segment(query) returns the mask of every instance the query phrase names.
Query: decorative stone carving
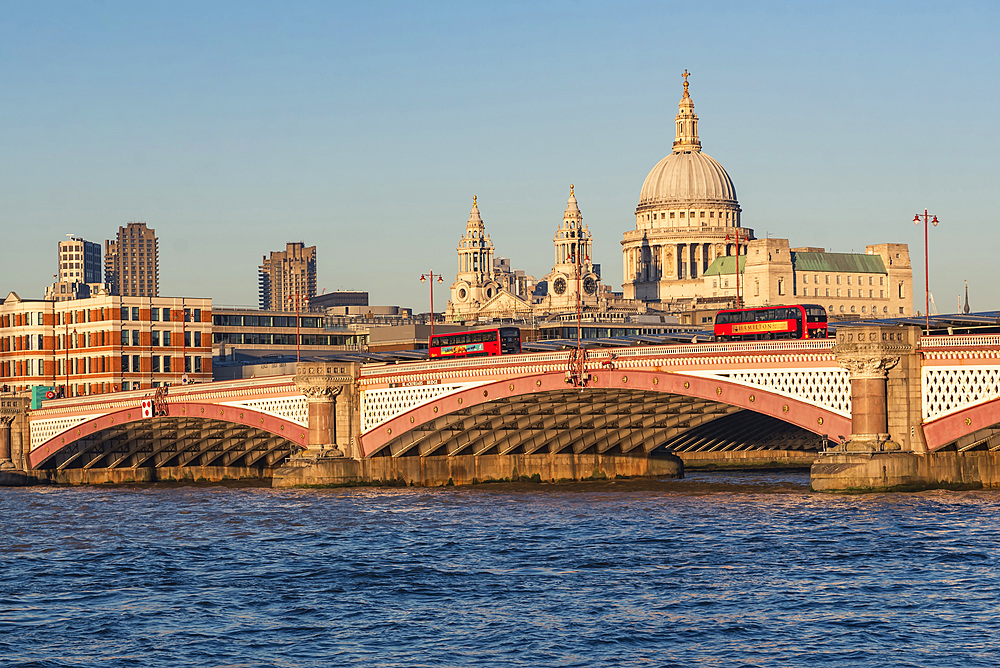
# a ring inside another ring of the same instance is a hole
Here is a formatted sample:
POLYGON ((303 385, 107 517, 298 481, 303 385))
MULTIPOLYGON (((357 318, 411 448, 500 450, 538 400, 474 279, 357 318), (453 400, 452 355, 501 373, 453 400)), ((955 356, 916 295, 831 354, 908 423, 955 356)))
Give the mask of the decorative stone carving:
POLYGON ((310 402, 315 401, 334 401, 337 396, 343 391, 344 385, 332 386, 327 386, 303 384, 299 384, 298 378, 296 378, 296 383, 297 387, 310 402))
POLYGON ((900 359, 898 356, 874 356, 870 353, 863 352, 859 353, 849 353, 842 356, 838 355, 837 364, 849 371, 851 379, 885 379, 888 375, 888 371, 897 365, 900 359))
POLYGON ((907 343, 903 332, 894 328, 875 325, 868 326, 844 327, 837 331, 837 342, 833 349, 838 364, 849 371, 852 378, 869 378, 886 379, 889 370, 899 363, 901 357, 912 352, 912 346, 907 343))

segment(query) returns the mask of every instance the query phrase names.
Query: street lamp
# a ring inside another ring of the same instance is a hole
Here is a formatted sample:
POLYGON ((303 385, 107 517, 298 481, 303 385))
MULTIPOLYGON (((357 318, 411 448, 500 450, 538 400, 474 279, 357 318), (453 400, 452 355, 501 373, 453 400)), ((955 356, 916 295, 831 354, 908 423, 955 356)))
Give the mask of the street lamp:
MULTIPOLYGON (((431 271, 421 275, 420 281, 422 283, 426 282, 429 277, 430 283, 430 336, 432 339, 434 332, 434 317, 433 294, 434 277, 437 276, 437 283, 443 283, 443 278, 442 276, 431 271)), ((430 338, 428 343, 430 347, 430 338)))
MULTIPOLYGON (((744 235, 743 239, 740 238, 739 231, 735 232, 736 250, 736 308, 740 308, 740 258, 740 241, 748 241, 748 235, 744 235)), ((731 236, 727 234, 725 238, 727 242, 731 240, 731 236)))
POLYGON ((916 214, 913 221, 916 225, 924 224, 925 274, 925 319, 926 335, 929 335, 929 284, 928 241, 928 222, 937 227, 939 221, 936 215, 931 217, 926 208, 923 214, 916 214))

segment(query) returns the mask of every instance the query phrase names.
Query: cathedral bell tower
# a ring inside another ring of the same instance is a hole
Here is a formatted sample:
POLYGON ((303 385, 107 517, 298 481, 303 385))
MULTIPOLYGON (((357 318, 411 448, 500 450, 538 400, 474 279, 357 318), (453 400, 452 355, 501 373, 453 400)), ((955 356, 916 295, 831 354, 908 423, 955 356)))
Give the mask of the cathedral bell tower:
POLYGON ((455 282, 451 286, 451 297, 447 311, 447 317, 456 320, 462 319, 463 314, 474 317, 485 303, 496 296, 500 290, 500 284, 494 279, 493 260, 494 247, 487 233, 477 205, 477 197, 474 195, 472 208, 465 232, 458 245, 458 271, 455 282))
POLYGON ((582 307, 595 307, 598 302, 598 288, 600 279, 591 260, 592 246, 592 237, 588 228, 583 225, 583 218, 578 205, 573 185, 570 185, 571 190, 561 227, 557 231, 554 238, 555 261, 552 272, 547 276, 548 288, 546 310, 572 310, 576 309, 578 289, 582 307))

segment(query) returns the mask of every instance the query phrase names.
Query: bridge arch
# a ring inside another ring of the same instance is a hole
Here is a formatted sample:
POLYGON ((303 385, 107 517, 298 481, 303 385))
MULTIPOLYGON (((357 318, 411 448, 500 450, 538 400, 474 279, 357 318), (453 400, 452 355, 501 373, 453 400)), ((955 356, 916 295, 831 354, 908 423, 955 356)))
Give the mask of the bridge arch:
POLYGON ((122 468, 146 466, 273 466, 290 454, 308 446, 308 428, 277 416, 238 406, 191 402, 166 403, 166 414, 144 417, 140 406, 117 410, 82 422, 58 433, 32 449, 28 457, 31 469, 100 468, 122 468))
POLYGON ((926 422, 924 426, 924 433, 929 451, 946 450, 953 449, 961 451, 980 449, 996 450, 1000 448, 1000 398, 996 398, 926 422))
POLYGON ((584 389, 566 384, 564 372, 549 372, 489 383, 445 395, 403 413, 371 429, 360 438, 363 456, 394 456, 445 454, 499 454, 595 450, 599 452, 650 453, 677 435, 718 418, 745 410, 765 415, 816 434, 850 434, 850 419, 809 403, 731 381, 664 372, 613 368, 595 371, 584 389))

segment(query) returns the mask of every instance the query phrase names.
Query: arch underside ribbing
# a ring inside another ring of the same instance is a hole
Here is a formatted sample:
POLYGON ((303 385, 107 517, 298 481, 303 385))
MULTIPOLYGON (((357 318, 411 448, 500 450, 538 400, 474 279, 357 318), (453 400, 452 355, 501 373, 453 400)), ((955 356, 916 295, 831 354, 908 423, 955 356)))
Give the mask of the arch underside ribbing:
POLYGON ((625 389, 606 389, 590 393, 568 388, 563 390, 502 398, 454 411, 427 421, 386 442, 373 456, 479 455, 584 453, 633 454, 647 455, 668 449, 693 452, 782 448, 801 449, 818 447, 818 437, 794 425, 717 401, 667 393, 625 389), (717 420, 721 429, 709 429, 717 420))
POLYGON ((210 466, 223 467, 270 468, 301 448, 289 440, 258 428, 217 419, 169 416, 118 424, 84 436, 62 447, 35 467, 39 469, 69 469, 210 466))

